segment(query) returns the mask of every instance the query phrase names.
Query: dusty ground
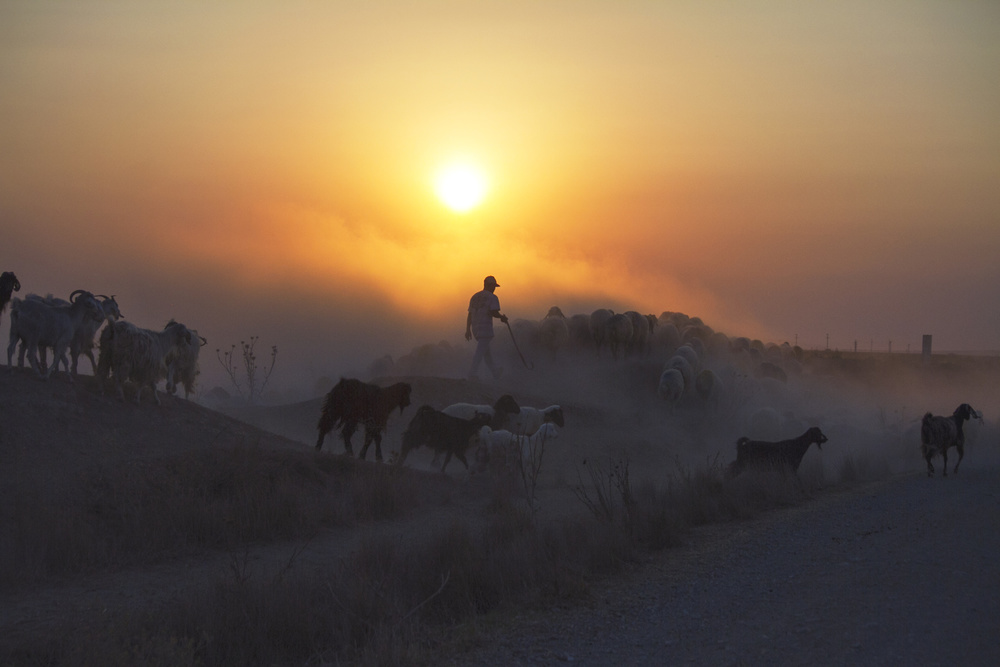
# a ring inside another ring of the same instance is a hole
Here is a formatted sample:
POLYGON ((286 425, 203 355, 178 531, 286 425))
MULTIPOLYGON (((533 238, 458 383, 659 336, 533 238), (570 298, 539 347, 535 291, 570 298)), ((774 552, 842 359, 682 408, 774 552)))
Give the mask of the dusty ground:
POLYGON ((664 554, 627 576, 597 589, 589 605, 525 614, 482 642, 480 648, 454 656, 449 665, 576 665, 1000 665, 1000 530, 1000 468, 995 459, 989 463, 973 463, 945 481, 914 473, 847 492, 827 494, 802 507, 773 513, 739 525, 720 525, 699 529, 686 546, 664 554))
MULTIPOLYGON (((892 457, 893 479, 854 492, 823 494, 809 505, 745 523, 700 529, 683 548, 667 551, 624 577, 595 585, 591 604, 513 618, 476 652, 457 647, 450 664, 678 664, 998 664, 1000 570, 997 566, 1000 490, 994 373, 955 393, 938 386, 930 409, 962 400, 975 401, 988 417, 958 476, 926 480, 913 431, 918 408, 912 390, 874 395, 871 386, 855 387, 850 379, 824 377, 794 387, 798 408, 821 424, 831 439, 822 452, 812 449, 804 463, 834 472, 845 454, 892 457), (851 398, 833 401, 832 386, 851 398)), ((212 447, 242 445, 312 451, 321 398, 289 406, 219 411, 170 397, 161 406, 125 404, 100 394, 88 376, 73 386, 60 377, 48 382, 0 370, 0 505, 7 514, 17 511, 16 490, 32 484, 58 487, 89 471, 136 465, 149 458, 212 447)), ((579 482, 580 461, 628 458, 637 480, 662 478, 678 468, 729 458, 735 436, 744 426, 733 403, 728 419, 664 412, 649 387, 650 369, 642 364, 623 364, 564 373, 511 371, 499 385, 415 376, 411 412, 391 418, 385 441, 387 455, 398 447, 400 434, 416 406, 426 403, 439 407, 458 401, 490 403, 505 391, 529 405, 563 404, 568 424, 548 449, 539 492, 543 518, 582 509, 570 488, 579 482)), ((422 451, 406 462, 425 480, 428 502, 404 520, 331 530, 308 542, 267 545, 240 553, 196 552, 174 555, 154 564, 23 586, 0 594, 0 649, 116 609, 148 609, 181 597, 228 572, 235 562, 263 575, 284 567, 323 568, 356 548, 360 540, 378 533, 412 538, 453 520, 480 521, 488 495, 482 482, 453 461, 444 477, 430 468, 430 454, 422 451)), ((340 452, 340 442, 328 437, 325 450, 340 452)))

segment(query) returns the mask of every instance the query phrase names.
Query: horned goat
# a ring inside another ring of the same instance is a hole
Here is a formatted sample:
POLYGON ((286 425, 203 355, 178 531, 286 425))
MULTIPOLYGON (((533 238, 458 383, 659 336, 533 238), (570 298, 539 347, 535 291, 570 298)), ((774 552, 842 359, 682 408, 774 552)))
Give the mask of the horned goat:
MULTIPOLYGON (((97 363, 93 352, 95 345, 96 334, 105 321, 112 322, 119 320, 122 316, 119 306, 114 296, 94 295, 102 309, 103 315, 102 319, 86 318, 76 331, 69 348, 71 365, 65 369, 75 377, 78 373, 78 359, 81 354, 85 356, 90 360, 92 373, 97 376, 97 363)), ((69 302, 49 295, 42 297, 33 294, 28 295, 27 299, 40 300, 51 305, 69 305, 69 302)), ((23 366, 25 351, 25 345, 22 340, 18 365, 23 366)), ((44 347, 39 352, 42 364, 46 363, 44 347)))
POLYGON ((793 472, 797 472, 799 465, 810 445, 814 443, 821 449, 821 444, 827 442, 827 438, 818 427, 811 427, 797 438, 775 442, 769 441, 751 440, 745 436, 737 440, 737 459, 727 468, 727 477, 731 479, 749 467, 770 470, 782 470, 789 469, 793 472))
MULTIPOLYGON (((22 352, 26 351, 32 368, 44 379, 48 379, 61 362, 65 368, 69 368, 66 354, 78 332, 87 320, 103 321, 104 313, 94 295, 84 290, 76 290, 70 296, 69 303, 49 303, 39 298, 14 299, 12 306, 7 361, 12 372, 13 349, 21 342, 22 352), (53 360, 43 372, 39 363, 39 348, 51 347, 54 353, 53 360)), ((74 376, 68 373, 70 381, 74 376)))
POLYGON ((103 329, 100 339, 100 357, 98 365, 98 378, 105 379, 108 373, 113 377, 118 398, 124 401, 124 383, 131 380, 136 386, 135 403, 141 404, 143 389, 148 386, 151 390, 156 405, 161 405, 157 390, 157 383, 167 375, 167 358, 175 348, 182 348, 190 345, 198 339, 186 326, 172 320, 159 332, 141 328, 125 320, 120 320, 103 329))
POLYGON ((982 421, 982 413, 975 410, 968 403, 962 403, 953 413, 950 417, 935 416, 928 412, 923 416, 921 424, 921 450, 927 464, 928 476, 933 477, 934 471, 932 460, 933 456, 939 453, 943 459, 943 471, 942 476, 947 476, 947 450, 953 445, 957 450, 959 457, 952 472, 956 473, 964 455, 965 434, 963 428, 964 422, 972 418, 982 421))
POLYGON ((172 348, 166 359, 167 369, 167 377, 166 390, 172 395, 176 393, 177 385, 180 384, 184 387, 186 400, 195 390, 195 385, 197 377, 200 373, 198 361, 200 348, 207 344, 207 340, 192 329, 191 332, 192 336, 188 344, 172 348))

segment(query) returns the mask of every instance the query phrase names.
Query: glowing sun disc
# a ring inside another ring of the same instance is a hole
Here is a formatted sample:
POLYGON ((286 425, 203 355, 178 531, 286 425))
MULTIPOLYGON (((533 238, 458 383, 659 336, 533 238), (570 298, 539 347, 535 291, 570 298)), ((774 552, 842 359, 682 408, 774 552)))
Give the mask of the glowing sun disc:
POLYGON ((465 213, 479 205, 484 198, 487 190, 486 179, 482 172, 473 166, 466 164, 453 164, 439 171, 434 182, 434 188, 438 197, 448 208, 458 213, 465 213))

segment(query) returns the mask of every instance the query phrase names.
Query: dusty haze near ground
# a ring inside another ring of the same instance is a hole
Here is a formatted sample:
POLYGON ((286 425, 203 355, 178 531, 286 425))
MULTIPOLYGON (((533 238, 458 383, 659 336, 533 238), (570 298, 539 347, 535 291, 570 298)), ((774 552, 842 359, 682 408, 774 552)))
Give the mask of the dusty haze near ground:
MULTIPOLYGON (((468 361, 465 352, 428 346, 422 350, 426 372, 372 378, 379 383, 402 380, 413 383, 413 407, 391 418, 384 445, 387 455, 398 449, 400 434, 417 406, 427 403, 439 408, 456 401, 491 403, 503 393, 510 393, 526 406, 563 405, 567 425, 547 449, 539 489, 540 517, 554 519, 562 513, 583 511, 571 488, 579 482, 581 461, 629 460, 635 484, 661 481, 681 468, 728 462, 733 456, 735 439, 760 427, 753 418, 762 407, 777 412, 780 435, 800 433, 806 425, 819 425, 830 438, 822 450, 810 449, 802 466, 836 479, 845 459, 874 468, 884 465, 891 474, 949 493, 941 479, 923 480, 924 463, 919 455, 919 417, 925 411, 947 414, 963 401, 985 412, 984 424, 970 424, 965 467, 971 478, 997 462, 1000 388, 996 358, 941 357, 924 366, 915 355, 851 358, 830 354, 809 356, 791 365, 786 381, 732 372, 726 392, 709 406, 690 395, 671 411, 655 394, 662 359, 535 358, 533 370, 518 364, 518 357, 502 357, 507 371, 499 382, 475 382, 434 375, 435 364, 459 372, 468 361)), ((287 405, 263 407, 205 406, 168 396, 161 407, 125 403, 101 394, 86 375, 73 385, 61 376, 44 383, 20 369, 12 374, 0 371, 0 399, 5 415, 0 427, 0 497, 8 520, 17 513, 19 491, 36 484, 71 489, 80 475, 203 448, 240 445, 311 450, 322 396, 287 405)), ((232 555, 209 552, 179 555, 146 567, 90 574, 64 581, 41 581, 4 594, 0 627, 7 641, 42 636, 65 623, 80 623, 97 609, 149 608, 184 595, 225 572, 232 555)), ((322 569, 371 530, 411 537, 458 518, 475 523, 488 499, 483 482, 453 460, 443 478, 431 468, 429 451, 418 451, 406 464, 426 473, 426 503, 405 520, 366 528, 348 537, 342 529, 310 542, 295 567, 322 569)), ((280 544, 261 548, 250 556, 255 568, 279 568, 300 545, 280 544)), ((987 543, 978 541, 975 506, 954 520, 970 522, 963 551, 990 551, 987 543)), ((865 525, 881 522, 876 516, 894 509, 845 505, 866 514, 865 525)), ((773 545, 763 537, 753 542, 764 559, 773 545)), ((948 562, 925 562, 928 578, 948 562)), ((327 437, 326 451, 341 452, 339 439, 327 437)), ((642 610, 625 605, 622 622, 642 610)), ((961 473, 946 482, 954 487, 967 482, 961 473)), ((723 564, 738 540, 718 553, 723 564)), ((389 371, 402 370, 403 360, 396 360, 389 371)), ((809 598, 811 587, 804 581, 801 594, 809 598)), ((976 502, 996 503, 989 494, 976 502)), ((719 361, 718 372, 723 375, 727 366, 719 361)), ((671 550, 661 556, 669 564, 671 550)))

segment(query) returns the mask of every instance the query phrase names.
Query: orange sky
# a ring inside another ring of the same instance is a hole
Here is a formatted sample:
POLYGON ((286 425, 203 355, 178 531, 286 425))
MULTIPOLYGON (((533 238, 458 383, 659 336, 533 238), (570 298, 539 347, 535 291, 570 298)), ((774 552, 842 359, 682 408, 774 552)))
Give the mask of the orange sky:
POLYGON ((27 292, 66 294, 77 288, 116 294, 128 319, 152 328, 175 316, 223 346, 254 334, 279 346, 290 369, 321 349, 330 366, 441 339, 460 340, 468 298, 488 273, 499 277, 502 309, 513 317, 541 318, 552 304, 577 313, 603 306, 649 312, 681 310, 729 333, 818 346, 850 347, 855 340, 918 346, 922 333, 933 333, 938 349, 1000 350, 1000 4, 985 2, 704 3, 516 2, 57 3, 7 0, 0 9, 0 270, 14 270, 27 292), (455 155, 471 158, 487 171, 491 187, 484 205, 463 216, 450 212, 435 197, 430 178, 455 155))

